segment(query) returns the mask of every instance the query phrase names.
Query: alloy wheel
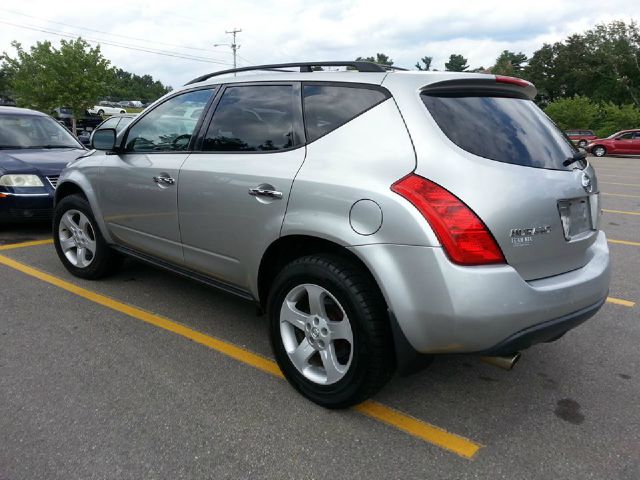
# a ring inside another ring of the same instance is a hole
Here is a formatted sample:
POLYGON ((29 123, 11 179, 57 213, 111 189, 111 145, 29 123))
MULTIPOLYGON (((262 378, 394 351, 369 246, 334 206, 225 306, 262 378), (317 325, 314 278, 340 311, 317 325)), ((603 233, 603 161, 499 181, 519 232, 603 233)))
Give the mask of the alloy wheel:
POLYGON ((329 385, 338 382, 346 375, 352 362, 354 346, 353 334, 350 321, 344 309, 333 295, 323 287, 313 284, 303 284, 295 287, 286 295, 280 311, 280 333, 283 345, 291 362, 304 377, 319 385, 329 385))
POLYGON ((61 217, 58 229, 58 237, 60 242, 60 246, 67 260, 74 266, 80 268, 84 268, 90 265, 95 257, 97 245, 95 231, 90 221, 86 215, 78 210, 68 210, 61 217))

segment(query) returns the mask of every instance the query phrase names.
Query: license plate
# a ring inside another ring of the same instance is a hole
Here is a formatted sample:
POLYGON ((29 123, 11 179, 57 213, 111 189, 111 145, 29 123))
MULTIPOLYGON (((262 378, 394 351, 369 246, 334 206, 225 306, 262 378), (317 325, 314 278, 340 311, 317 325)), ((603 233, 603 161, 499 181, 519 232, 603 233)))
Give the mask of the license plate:
POLYGON ((565 238, 567 240, 571 240, 593 230, 593 226, 592 215, 589 198, 586 197, 558 201, 558 206, 565 238))

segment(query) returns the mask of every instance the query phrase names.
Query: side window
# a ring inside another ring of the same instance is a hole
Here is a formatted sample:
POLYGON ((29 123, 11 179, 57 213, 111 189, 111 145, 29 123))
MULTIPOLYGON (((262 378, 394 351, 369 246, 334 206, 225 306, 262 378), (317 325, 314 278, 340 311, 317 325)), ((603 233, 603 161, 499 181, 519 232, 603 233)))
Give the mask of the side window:
POLYGON ((100 125, 100 129, 113 128, 115 129, 120 119, 119 117, 112 117, 107 120, 100 125))
POLYGON ((617 137, 618 140, 627 140, 632 139, 633 134, 632 132, 628 132, 628 133, 623 134, 617 137))
POLYGON ((311 142, 341 126, 360 114, 385 100, 389 96, 380 90, 360 87, 325 85, 304 85, 303 90, 304 116, 307 137, 307 141, 311 142))
POLYGON ((172 98, 164 102, 146 115, 128 131, 125 150, 129 152, 181 151, 187 149, 199 118, 213 93, 214 89, 207 89, 189 92, 172 98), (192 113, 197 110, 201 113, 194 117, 192 113))
POLYGON ((264 86, 245 86, 227 87, 217 106, 205 137, 202 148, 205 151, 275 151, 294 147, 294 98, 292 86, 262 85, 264 86))
POLYGON ((640 140, 640 132, 636 132, 634 135, 634 139, 636 140, 640 140))

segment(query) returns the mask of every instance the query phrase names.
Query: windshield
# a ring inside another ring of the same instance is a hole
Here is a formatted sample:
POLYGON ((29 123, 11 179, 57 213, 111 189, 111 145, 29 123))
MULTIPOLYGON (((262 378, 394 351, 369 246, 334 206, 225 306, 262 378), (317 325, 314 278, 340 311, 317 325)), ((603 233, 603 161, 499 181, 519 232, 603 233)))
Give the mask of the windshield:
POLYGON ((429 94, 421 93, 422 100, 439 126, 449 139, 461 148, 475 155, 501 162, 530 167, 563 170, 573 168, 563 165, 564 161, 573 157, 577 150, 563 132, 529 99, 461 92, 446 94, 429 94))
POLYGON ((0 149, 13 149, 58 148, 82 148, 76 139, 63 127, 56 121, 49 117, 36 115, 6 114, 0 116, 0 149))

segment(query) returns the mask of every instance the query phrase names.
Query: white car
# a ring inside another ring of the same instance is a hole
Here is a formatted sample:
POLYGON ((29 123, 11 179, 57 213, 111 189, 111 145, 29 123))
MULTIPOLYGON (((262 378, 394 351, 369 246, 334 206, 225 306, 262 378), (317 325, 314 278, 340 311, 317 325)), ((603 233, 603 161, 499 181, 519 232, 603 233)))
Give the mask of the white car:
POLYGON ((121 107, 111 103, 107 102, 100 102, 100 103, 87 111, 93 114, 104 115, 108 115, 123 114, 127 113, 125 109, 121 107))

